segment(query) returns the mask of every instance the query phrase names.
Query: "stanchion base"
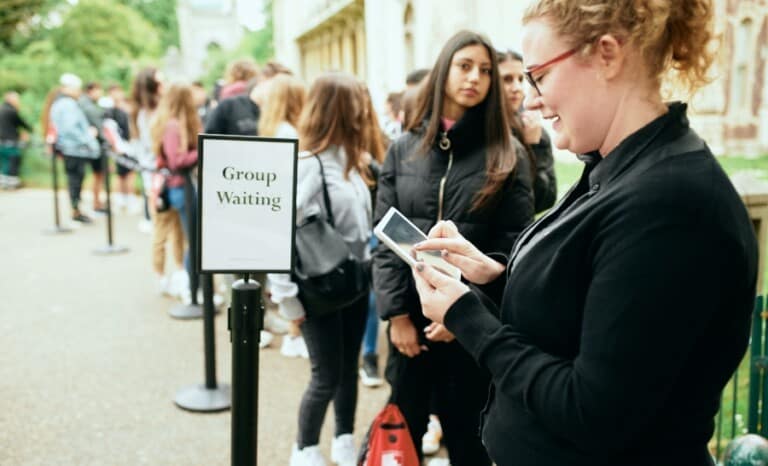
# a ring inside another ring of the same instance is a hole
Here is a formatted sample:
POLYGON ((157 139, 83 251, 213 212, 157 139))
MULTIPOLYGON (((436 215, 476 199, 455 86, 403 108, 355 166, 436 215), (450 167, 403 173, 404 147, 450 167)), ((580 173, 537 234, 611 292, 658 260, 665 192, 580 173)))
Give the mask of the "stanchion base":
POLYGON ((202 318, 203 313, 202 304, 189 304, 187 305, 183 304, 174 306, 169 312, 169 315, 174 318, 179 319, 186 320, 197 319, 202 318))
POLYGON ((99 248, 93 250, 93 253, 97 255, 107 255, 127 253, 130 249, 128 247, 115 245, 106 245, 106 246, 99 248))
POLYGON ((70 228, 59 226, 54 226, 54 227, 47 229, 43 230, 42 234, 51 235, 69 233, 71 233, 73 230, 70 228))
POLYGON ((216 388, 210 389, 203 385, 194 385, 180 389, 177 393, 174 402, 177 406, 185 410, 196 412, 216 412, 230 409, 231 403, 230 387, 227 385, 220 385, 216 388))

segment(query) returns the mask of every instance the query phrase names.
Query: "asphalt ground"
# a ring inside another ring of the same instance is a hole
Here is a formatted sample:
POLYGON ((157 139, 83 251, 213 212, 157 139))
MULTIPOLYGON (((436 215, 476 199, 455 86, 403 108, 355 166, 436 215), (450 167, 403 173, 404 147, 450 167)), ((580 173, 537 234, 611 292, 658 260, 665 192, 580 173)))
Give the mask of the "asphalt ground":
MULTIPOLYGON (((68 234, 48 235, 42 232, 54 226, 52 191, 24 189, 0 194, 0 466, 113 466, 144 465, 161 466, 230 465, 231 415, 229 411, 211 414, 192 413, 180 409, 172 402, 178 389, 204 382, 203 328, 201 320, 181 321, 169 317, 168 310, 178 302, 158 294, 150 262, 151 235, 138 231, 138 216, 117 212, 114 217, 114 244, 131 248, 126 254, 101 256, 92 251, 107 245, 105 216, 68 234)), ((308 360, 285 358, 279 352, 280 337, 260 353, 258 465, 286 466, 297 429, 298 404, 309 377, 308 360)), ((355 436, 359 445, 370 421, 386 401, 390 389, 360 387, 355 436)), ((224 311, 215 316, 215 359, 218 384, 231 383, 231 349, 224 311)), ((322 450, 328 459, 334 414, 329 408, 321 439, 322 450)), ((68 203, 64 189, 58 194, 64 224, 70 224, 68 203)), ((383 345, 383 325, 380 329, 380 349, 383 345)))

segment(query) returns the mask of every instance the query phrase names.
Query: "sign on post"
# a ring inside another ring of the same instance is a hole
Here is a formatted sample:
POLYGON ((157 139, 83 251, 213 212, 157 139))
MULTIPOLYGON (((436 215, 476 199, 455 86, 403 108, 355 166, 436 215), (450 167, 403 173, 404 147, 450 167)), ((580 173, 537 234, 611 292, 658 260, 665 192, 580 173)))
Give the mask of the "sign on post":
POLYGON ((198 224, 198 270, 202 273, 231 273, 236 274, 256 272, 291 273, 294 252, 295 210, 298 140, 288 139, 200 134, 198 138, 198 189, 200 217, 198 224))

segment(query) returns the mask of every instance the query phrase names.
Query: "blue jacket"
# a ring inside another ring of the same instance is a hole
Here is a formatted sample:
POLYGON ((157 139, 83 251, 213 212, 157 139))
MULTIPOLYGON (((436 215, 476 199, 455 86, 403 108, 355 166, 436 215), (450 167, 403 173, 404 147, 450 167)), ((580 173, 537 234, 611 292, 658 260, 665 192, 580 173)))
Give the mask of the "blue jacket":
POLYGON ((75 100, 68 96, 61 96, 53 103, 50 113, 50 119, 56 129, 57 134, 56 149, 67 156, 95 159, 99 157, 99 146, 97 140, 89 131, 89 124, 83 111, 75 100))

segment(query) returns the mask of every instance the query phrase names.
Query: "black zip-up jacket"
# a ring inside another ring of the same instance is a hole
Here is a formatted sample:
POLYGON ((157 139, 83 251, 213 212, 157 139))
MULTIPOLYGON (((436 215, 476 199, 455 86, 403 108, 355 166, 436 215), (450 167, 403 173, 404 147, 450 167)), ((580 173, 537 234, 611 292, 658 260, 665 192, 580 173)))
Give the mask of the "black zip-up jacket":
MULTIPOLYGON (((374 218, 375 225, 393 205, 419 228, 426 233, 438 222, 440 182, 445 177, 442 220, 453 220, 461 233, 481 250, 487 253, 499 252, 507 255, 519 233, 531 222, 533 215, 532 182, 527 158, 521 145, 513 138, 518 163, 491 206, 470 212, 475 195, 486 182, 486 160, 485 133, 482 118, 483 109, 476 107, 469 110, 446 134, 452 145, 449 150, 441 150, 436 143, 426 156, 421 148, 421 133, 406 132, 390 146, 380 176, 374 218)), ((374 254, 374 284, 377 308, 381 317, 385 320, 397 315, 409 314, 417 328, 422 328, 428 321, 422 314, 410 267, 384 245, 380 243, 374 254)))
POLYGON ((499 466, 713 466, 706 444, 712 435, 721 392, 742 357, 748 343, 757 272, 757 246, 754 232, 743 202, 704 142, 689 127, 684 104, 671 104, 668 112, 627 138, 604 158, 591 153, 580 181, 557 206, 521 234, 509 264, 499 320, 474 291, 463 295, 447 312, 444 323, 476 360, 491 373, 494 390, 490 400, 481 437, 490 455, 499 466))
MULTIPOLYGON (((554 166, 554 159, 552 149, 552 145, 550 137, 546 131, 542 128, 539 143, 528 145, 528 154, 531 159, 531 169, 533 180, 534 206, 536 214, 551 208, 554 204, 557 198, 557 184, 554 166)), ((518 113, 510 117, 516 120, 517 125, 512 125, 512 132, 520 141, 524 140, 522 132, 517 128, 522 128, 523 123, 518 113)))
POLYGON ((252 101, 248 95, 240 95, 224 99, 216 106, 208 116, 205 126, 205 132, 211 134, 237 135, 256 136, 258 129, 258 123, 260 116, 260 111, 259 106, 252 101))

